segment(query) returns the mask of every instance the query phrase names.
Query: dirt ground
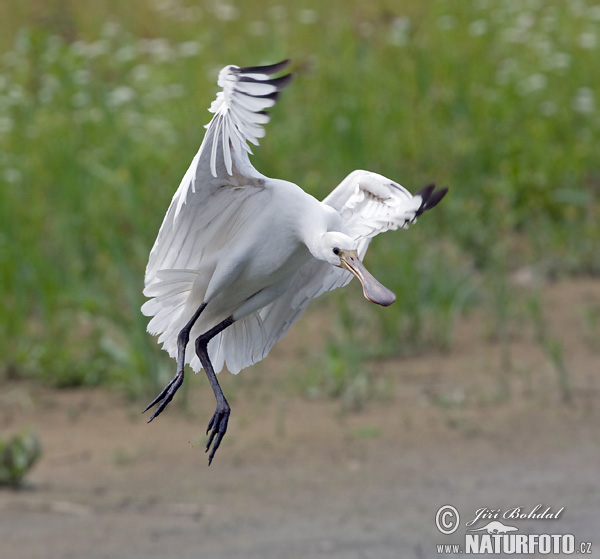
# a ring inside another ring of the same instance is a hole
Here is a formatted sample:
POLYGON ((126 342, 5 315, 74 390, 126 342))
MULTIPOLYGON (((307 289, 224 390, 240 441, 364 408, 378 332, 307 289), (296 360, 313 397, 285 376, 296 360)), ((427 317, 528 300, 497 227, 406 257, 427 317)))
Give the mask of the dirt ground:
MULTIPOLYGON (((368 558, 372 559, 451 557, 437 552, 437 544, 463 543, 468 522, 479 508, 508 510, 520 506, 527 513, 539 504, 555 512, 564 507, 557 520, 500 520, 524 533, 572 533, 578 541, 592 542, 592 557, 600 557, 600 342, 599 335, 600 282, 574 281, 545 288, 547 326, 562 348, 566 383, 560 391, 557 369, 527 323, 513 325, 509 351, 488 339, 485 316, 475 315, 459 320, 452 351, 374 364, 390 382, 388 394, 369 401, 360 412, 345 412, 338 400, 309 400, 280 380, 287 362, 307 350, 302 327, 289 335, 265 361, 235 377, 225 373, 221 380, 233 410, 228 433, 210 468, 203 450, 205 425, 215 407, 212 394, 200 374, 191 381, 186 412, 174 404, 149 426, 139 412, 144 405, 103 390, 58 391, 22 383, 10 383, 0 392, 0 434, 4 436, 29 425, 37 431, 45 452, 22 490, 0 490, 0 559, 201 558, 221 559, 368 558), (452 504, 461 514, 460 527, 453 535, 440 534, 434 521, 439 507, 452 504)), ((313 312, 302 320, 315 323, 322 318, 313 312)))

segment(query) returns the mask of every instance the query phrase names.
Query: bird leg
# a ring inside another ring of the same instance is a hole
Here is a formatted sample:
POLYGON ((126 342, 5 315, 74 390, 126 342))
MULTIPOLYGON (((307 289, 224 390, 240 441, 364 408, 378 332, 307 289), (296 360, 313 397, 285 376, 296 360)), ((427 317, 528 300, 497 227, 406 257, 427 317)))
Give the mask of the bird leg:
POLYGON ((184 377, 185 355, 186 347, 189 341, 189 337, 191 329, 206 306, 207 303, 203 302, 194 314, 190 320, 179 333, 177 341, 178 352, 177 359, 177 372, 173 378, 162 391, 145 409, 142 413, 144 413, 160 402, 160 404, 153 415, 149 418, 148 424, 163 411, 172 399, 183 382, 184 377))
POLYGON ((208 435, 210 433, 205 452, 210 450, 209 459, 209 465, 211 464, 214 456, 226 432, 230 413, 230 407, 225 397, 219 384, 208 354, 207 348, 209 341, 233 323, 234 319, 230 316, 207 332, 196 339, 196 352, 204 369, 216 399, 217 406, 214 414, 209 422, 206 433, 208 435))

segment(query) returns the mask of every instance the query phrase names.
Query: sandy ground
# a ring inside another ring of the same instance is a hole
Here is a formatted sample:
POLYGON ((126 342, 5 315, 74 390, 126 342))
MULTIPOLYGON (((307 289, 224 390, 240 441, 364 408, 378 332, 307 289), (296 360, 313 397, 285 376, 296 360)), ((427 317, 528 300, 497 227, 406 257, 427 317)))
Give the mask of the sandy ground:
MULTIPOLYGON (((213 397, 201 376, 192 379, 187 412, 174 405, 150 426, 140 414, 143 405, 102 390, 55 391, 17 382, 3 387, 0 397, 0 427, 3 437, 29 424, 38 432, 45 453, 21 490, 0 490, 0 559, 200 558, 223 559, 366 558, 407 558, 452 557, 437 552, 437 544, 464 543, 467 523, 481 507, 505 510, 521 506, 526 513, 539 504, 562 512, 557 520, 502 520, 525 534, 572 533, 578 542, 592 542, 592 557, 600 557, 600 343, 592 321, 582 318, 589 309, 600 308, 600 282, 578 281, 545 289, 548 326, 563 348, 571 402, 562 401, 555 368, 527 325, 514 328, 509 356, 485 337, 485 317, 472 316, 458 323, 452 352, 375 364, 390 381, 389 395, 369 401, 360 413, 344 412, 339 401, 307 399, 277 380, 285 363, 302 351, 301 329, 279 345, 267 360, 236 377, 224 374, 221 381, 233 407, 229 431, 210 468, 203 450, 205 425, 214 408, 213 397), (460 527, 453 535, 442 535, 435 526, 436 511, 449 503, 461 513, 460 527)), ((303 320, 321 320, 313 313, 303 320)))

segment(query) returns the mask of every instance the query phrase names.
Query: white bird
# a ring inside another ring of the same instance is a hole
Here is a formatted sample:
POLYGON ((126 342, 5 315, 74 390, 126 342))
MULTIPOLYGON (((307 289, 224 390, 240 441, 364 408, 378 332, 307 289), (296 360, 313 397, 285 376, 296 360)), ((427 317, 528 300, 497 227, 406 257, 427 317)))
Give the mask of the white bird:
POLYGON ((249 142, 257 145, 269 117, 265 110, 275 104, 279 91, 290 82, 292 74, 270 79, 286 67, 288 60, 274 65, 242 68, 230 65, 219 71, 218 84, 222 89, 209 109, 214 114, 202 143, 173 198, 152 249, 146 270, 144 295, 151 298, 141 309, 146 316, 152 316, 147 329, 177 361, 176 375, 145 411, 158 404, 151 421, 163 411, 183 382, 186 362, 197 372, 204 368, 218 404, 207 428, 209 465, 228 427, 230 408, 215 376, 225 366, 234 374, 264 358, 275 344, 301 316, 311 300, 329 290, 346 285, 355 275, 361 281, 365 298, 384 307, 394 302, 396 295, 379 283, 361 264, 371 239, 380 232, 408 227, 422 213, 436 205, 448 190, 427 186, 414 196, 400 185, 380 175, 359 170, 353 172, 321 202, 289 181, 268 178, 255 169, 249 159, 249 142), (195 340, 195 356, 185 352, 190 339, 195 340))

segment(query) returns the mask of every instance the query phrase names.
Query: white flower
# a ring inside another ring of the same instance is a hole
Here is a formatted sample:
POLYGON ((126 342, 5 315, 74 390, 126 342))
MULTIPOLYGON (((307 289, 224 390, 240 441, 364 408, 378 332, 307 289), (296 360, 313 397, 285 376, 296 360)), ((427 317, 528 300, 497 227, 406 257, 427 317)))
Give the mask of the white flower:
POLYGON ((18 84, 13 84, 7 92, 7 96, 10 101, 12 105, 18 105, 21 101, 25 99, 25 93, 22 87, 18 84))
POLYGON ((84 43, 84 56, 85 56, 91 59, 99 57, 108 53, 109 49, 109 44, 105 39, 101 39, 90 43, 84 43))
POLYGON ((595 104, 594 93, 592 89, 587 87, 583 87, 578 89, 574 98, 573 97, 572 106, 573 110, 579 113, 585 114, 589 114, 595 111, 595 104))
POLYGON ((16 183, 20 181, 22 177, 22 175, 21 171, 15 168, 8 168, 4 170, 4 178, 6 182, 11 183, 16 183))
POLYGON ((315 24, 318 20, 318 14, 315 10, 309 9, 302 9, 298 14, 298 21, 303 24, 315 24))
POLYGON ((149 54, 159 61, 163 62, 167 62, 171 60, 173 56, 173 52, 169 43, 165 38, 157 38, 155 39, 146 39, 140 41, 140 50, 149 54))
POLYGON ((596 5, 591 7, 590 6, 588 13, 588 18, 593 21, 600 21, 600 5, 596 5))
POLYGON ((102 36, 111 38, 117 36, 120 30, 120 25, 116 22, 112 21, 108 21, 103 24, 101 32, 102 36))
POLYGON ((0 134, 5 134, 11 131, 14 127, 14 122, 11 118, 7 116, 8 117, 0 117, 0 134))
POLYGON ((553 10, 552 12, 548 10, 544 16, 541 21, 544 31, 551 31, 555 29, 557 21, 557 17, 555 12, 553 10))
POLYGON ((537 73, 531 75, 519 84, 519 89, 522 94, 525 94, 537 91, 545 88, 547 83, 547 79, 545 75, 537 73))
POLYGON ((237 8, 234 6, 225 2, 216 1, 213 7, 213 12, 216 18, 223 21, 231 21, 237 19, 239 13, 237 8))
POLYGON ((577 17, 581 17, 585 15, 585 5, 583 1, 577 0, 571 0, 565 4, 569 7, 572 14, 577 17))
POLYGON ((79 40, 75 40, 77 41, 73 41, 70 45, 70 49, 74 55, 84 57, 85 55, 85 50, 87 43, 84 43, 86 42, 79 40))
POLYGON ((410 19, 403 17, 397 17, 392 21, 389 32, 388 38, 388 42, 393 45, 398 46, 404 46, 408 41, 408 32, 410 28, 410 19))
POLYGON ((202 46, 199 42, 195 41, 187 41, 179 44, 177 48, 180 56, 183 57, 190 57, 197 56, 202 50, 202 46))
POLYGON ((526 30, 531 28, 535 20, 532 14, 528 12, 522 12, 518 17, 516 22, 516 26, 521 29, 526 30))
POLYGON ((526 29, 521 28, 517 27, 508 27, 503 32, 503 36, 506 41, 512 43, 524 43, 527 39, 528 34, 526 29))
POLYGON ((143 81, 147 79, 150 75, 150 69, 148 65, 144 64, 139 64, 132 69, 132 76, 135 81, 143 81))
POLYGON ((113 57, 119 62, 128 62, 134 59, 137 54, 136 49, 134 45, 125 45, 117 50, 113 57))
POLYGON ((154 9, 158 11, 164 11, 172 9, 176 3, 172 0, 155 0, 154 3, 154 9))
POLYGON ((127 103, 131 101, 135 98, 136 93, 133 89, 127 86, 118 86, 108 94, 107 103, 112 106, 119 106, 127 103))
POLYGON ((63 45, 63 41, 61 37, 54 35, 48 37, 46 43, 44 51, 41 55, 41 59, 47 64, 58 61, 61 55, 61 48, 63 45))
POLYGON ((562 52, 557 52, 552 55, 551 62, 552 67, 559 69, 565 69, 569 67, 571 62, 571 57, 569 54, 562 52))
POLYGON ((469 26, 469 34, 476 37, 483 35, 487 32, 488 25, 486 21, 482 19, 479 19, 472 22, 469 26))
POLYGON ((41 86, 38 93, 38 97, 40 101, 45 104, 50 102, 54 97, 55 93, 60 90, 61 86, 60 82, 58 78, 52 74, 44 74, 41 78, 41 86))
POLYGON ((591 50, 596 48, 597 43, 597 39, 595 34, 591 32, 584 32, 579 35, 578 42, 580 47, 587 50, 591 50))
POLYGON ((543 39, 533 41, 533 45, 542 57, 546 57, 550 55, 553 49, 553 45, 551 41, 543 39))

